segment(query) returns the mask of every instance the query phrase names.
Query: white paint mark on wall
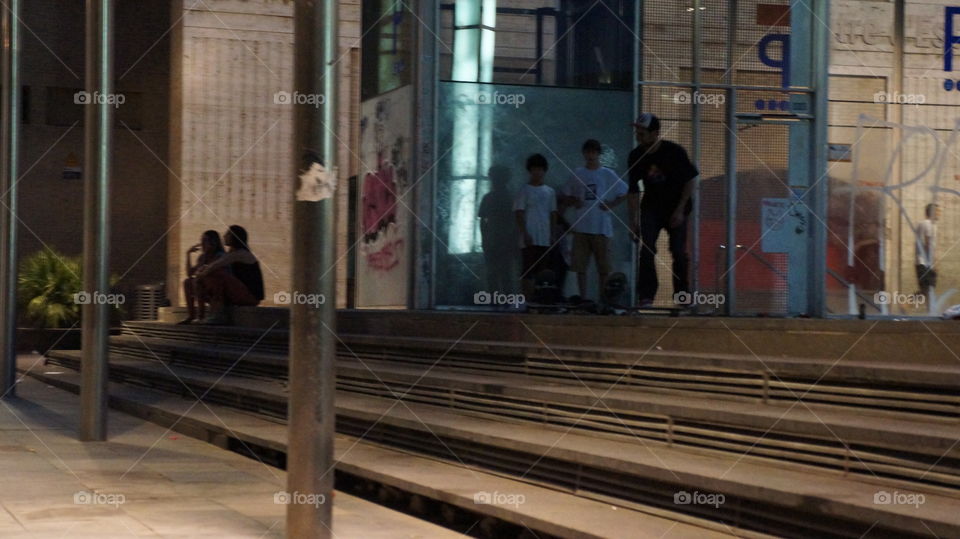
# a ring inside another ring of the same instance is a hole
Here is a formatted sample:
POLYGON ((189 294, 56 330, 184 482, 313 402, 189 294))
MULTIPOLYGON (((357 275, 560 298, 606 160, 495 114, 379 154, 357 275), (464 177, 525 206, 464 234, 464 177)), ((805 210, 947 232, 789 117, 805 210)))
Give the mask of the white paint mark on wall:
POLYGON ((302 172, 299 177, 300 183, 299 188, 296 193, 296 200, 303 202, 318 202, 333 196, 336 190, 337 184, 337 171, 336 167, 328 171, 321 163, 313 162, 308 170, 302 172))

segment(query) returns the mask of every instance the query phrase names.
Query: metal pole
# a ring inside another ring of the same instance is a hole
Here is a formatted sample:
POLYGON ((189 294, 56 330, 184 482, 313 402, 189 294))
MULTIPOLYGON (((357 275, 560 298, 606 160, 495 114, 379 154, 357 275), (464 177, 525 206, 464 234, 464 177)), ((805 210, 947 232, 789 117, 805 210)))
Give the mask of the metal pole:
MULTIPOLYGON (((644 78, 643 67, 643 59, 641 43, 644 30, 643 23, 643 14, 644 4, 637 1, 634 5, 634 21, 633 64, 632 89, 634 93, 634 108, 632 118, 637 118, 643 111, 643 93, 645 87, 642 83, 644 78)), ((638 242, 630 242, 631 258, 631 271, 629 280, 630 288, 630 305, 636 305, 638 290, 638 258, 640 253, 638 242)), ((636 145, 635 135, 631 127, 631 144, 636 145)), ((639 223, 631 222, 629 226, 634 227, 639 223)))
MULTIPOLYGON (((828 217, 829 182, 827 178, 827 154, 829 101, 828 95, 829 75, 829 56, 832 33, 821 24, 813 24, 814 46, 814 84, 816 89, 814 95, 813 144, 814 165, 811 171, 811 181, 818 181, 813 189, 814 210, 820 219, 813 219, 813 242, 811 271, 814 281, 809 288, 811 296, 808 313, 824 318, 827 314, 826 294, 827 254, 826 250, 827 240, 826 222, 828 217)), ((818 0, 815 5, 815 13, 820 21, 829 20, 829 0, 818 0)))
POLYGON ((0 228, 0 396, 15 396, 16 372, 16 357, 17 241, 17 183, 19 171, 19 144, 21 112, 20 52, 21 40, 19 19, 20 21, 21 0, 8 0, 2 15, 2 126, 0 130, 0 158, 4 161, 0 173, 0 187, 3 191, 0 228))
POLYGON ((113 0, 87 0, 86 25, 85 174, 84 233, 84 289, 89 299, 82 307, 81 427, 80 438, 85 441, 104 441, 107 436, 107 405, 109 306, 97 296, 109 292, 109 185, 111 172, 114 88, 113 83, 113 28, 114 6, 113 0))
POLYGON ((737 183, 737 139, 736 135, 737 123, 737 93, 733 83, 736 83, 734 54, 736 50, 738 11, 737 0, 728 1, 727 66, 725 81, 729 86, 726 106, 725 121, 727 125, 726 142, 726 176, 728 193, 727 201, 726 265, 726 300, 724 304, 727 316, 735 314, 736 309, 736 291, 735 268, 737 250, 736 243, 737 183))
MULTIPOLYGON (((439 109, 438 87, 439 73, 437 26, 439 15, 438 3, 419 1, 416 5, 420 24, 414 25, 418 55, 416 64, 415 103, 415 168, 413 177, 419 178, 426 173, 430 176, 417 183, 414 193, 417 213, 423 221, 430 224, 430 230, 437 230, 437 212, 433 210, 436 190, 436 168, 432 166, 436 159, 437 137, 436 113, 439 109)), ((413 272, 415 279, 409 304, 413 309, 432 309, 435 305, 435 285, 436 265, 433 236, 421 227, 417 228, 413 272)))
POLYGON ((296 172, 300 181, 295 187, 294 218, 293 293, 322 294, 324 301, 317 307, 294 301, 291 312, 288 426, 289 434, 287 462, 288 488, 292 500, 287 509, 287 537, 329 538, 332 533, 332 496, 334 484, 335 382, 335 266, 336 149, 334 135, 336 127, 337 66, 334 62, 337 44, 337 3, 333 0, 304 0, 295 3, 294 19, 295 37, 295 90, 301 94, 324 96, 323 105, 318 108, 308 104, 296 105, 294 150, 301 167, 296 172), (300 495, 312 496, 322 504, 295 503, 300 495))
MULTIPOLYGON (((702 128, 701 123, 702 119, 701 108, 698 98, 701 92, 701 70, 702 58, 701 54, 703 33, 702 26, 702 0, 694 0, 693 22, 692 57, 693 68, 692 73, 692 81, 693 89, 691 102, 692 106, 692 115, 691 119, 692 159, 698 170, 702 170, 700 145, 702 128)), ((691 221, 687 226, 691 232, 692 256, 687 278, 692 286, 687 292, 699 290, 700 232, 700 224, 701 192, 699 179, 694 179, 696 182, 693 193, 691 221)))

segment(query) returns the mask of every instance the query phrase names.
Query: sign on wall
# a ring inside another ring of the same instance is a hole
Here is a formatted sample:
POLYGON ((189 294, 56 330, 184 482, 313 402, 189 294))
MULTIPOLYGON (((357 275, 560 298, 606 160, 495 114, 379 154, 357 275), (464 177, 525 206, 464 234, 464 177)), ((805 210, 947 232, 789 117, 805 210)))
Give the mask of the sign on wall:
POLYGON ((359 235, 357 249, 356 279, 358 307, 403 308, 407 306, 412 247, 414 236, 412 228, 413 195, 410 175, 413 104, 412 86, 408 85, 361 103, 361 172, 357 198, 359 235))

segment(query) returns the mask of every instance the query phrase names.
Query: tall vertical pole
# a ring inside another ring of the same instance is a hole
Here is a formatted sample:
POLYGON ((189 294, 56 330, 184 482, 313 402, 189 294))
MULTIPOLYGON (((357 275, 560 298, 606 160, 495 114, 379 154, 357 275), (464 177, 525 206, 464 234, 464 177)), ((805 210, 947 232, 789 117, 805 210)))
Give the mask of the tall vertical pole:
MULTIPOLYGON (((701 106, 698 98, 701 92, 702 62, 703 20, 702 0, 694 0, 693 5, 692 52, 692 95, 691 104, 692 108, 691 125, 692 159, 698 170, 702 170, 701 161, 701 149, 702 117, 701 106)), ((686 277, 691 285, 691 291, 699 291, 700 231, 701 185, 699 179, 695 179, 695 184, 692 201, 691 221, 688 225, 692 250, 691 263, 686 277)))
MULTIPOLYGON (((436 113, 439 109, 437 86, 439 78, 437 23, 439 19, 439 4, 432 2, 416 2, 418 24, 413 25, 417 46, 415 96, 415 159, 416 167, 412 176, 418 178, 425 174, 429 175, 415 185, 416 214, 431 227, 427 230, 438 230, 437 215, 434 205, 436 186, 436 169, 433 165, 437 155, 437 128, 436 113)), ((413 272, 416 276, 412 289, 410 308, 418 309, 434 308, 436 295, 436 265, 433 235, 422 227, 417 229, 413 272)))
POLYGON ((96 296, 109 292, 109 186, 111 170, 114 98, 113 65, 113 0, 87 0, 86 17, 86 60, 85 145, 84 264, 84 290, 91 300, 82 305, 81 421, 80 438, 84 441, 104 441, 107 436, 107 354, 109 323, 108 305, 96 296))
POLYGON ((732 315, 736 312, 736 289, 735 268, 737 252, 736 239, 737 204, 737 117, 737 99, 735 70, 736 62, 735 58, 737 38, 738 4, 737 0, 728 0, 727 65, 724 83, 728 86, 725 119, 727 125, 726 142, 726 163, 727 197, 726 266, 725 279, 726 289, 725 314, 732 315))
POLYGON ((2 16, 2 111, 2 126, 0 130, 0 158, 3 162, 0 172, 0 189, 2 189, 0 218, 0 396, 11 396, 15 395, 16 371, 16 330, 17 250, 17 183, 19 171, 19 143, 21 111, 20 52, 20 0, 7 0, 2 16))
MULTIPOLYGON (((634 5, 634 17, 633 66, 632 89, 634 93, 634 108, 631 118, 637 118, 644 110, 644 84, 643 57, 641 44, 644 34, 643 16, 644 4, 637 1, 634 5)), ((631 305, 636 305, 638 290, 638 273, 639 242, 630 242, 631 256, 630 280, 629 278, 631 305)), ((636 144, 635 135, 631 133, 631 145, 636 144)), ((638 226, 638 222, 630 222, 631 229, 638 226)))
POLYGON ((294 88, 298 93, 324 97, 319 108, 305 103, 295 105, 294 158, 301 163, 297 170, 298 182, 295 186, 294 221, 293 292, 299 294, 321 294, 324 301, 318 306, 294 302, 291 309, 288 427, 289 433, 287 462, 288 488, 294 502, 304 494, 324 503, 289 503, 287 510, 287 537, 329 538, 332 534, 333 450, 335 419, 335 267, 336 148, 334 135, 336 128, 337 65, 335 61, 337 42, 337 3, 333 0, 303 0, 294 3, 295 57, 294 88))
MULTIPOLYGON (((808 312, 817 317, 827 317, 826 290, 827 266, 827 229, 829 188, 827 160, 829 104, 828 90, 829 82, 830 49, 832 33, 821 24, 813 24, 814 119, 812 139, 814 164, 811 168, 811 181, 815 182, 813 189, 814 210, 818 217, 812 220, 813 228, 810 273, 813 280, 808 289, 811 293, 808 312)), ((814 13, 819 21, 828 21, 830 16, 828 0, 816 0, 814 13)))

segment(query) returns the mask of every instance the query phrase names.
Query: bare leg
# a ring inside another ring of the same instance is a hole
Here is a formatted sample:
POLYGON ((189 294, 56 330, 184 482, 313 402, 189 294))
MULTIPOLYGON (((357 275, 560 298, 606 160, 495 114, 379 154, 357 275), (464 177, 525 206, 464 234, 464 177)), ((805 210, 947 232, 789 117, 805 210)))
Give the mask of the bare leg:
POLYGON ((188 312, 187 322, 196 319, 196 281, 192 278, 188 278, 183 281, 183 286, 188 312))
POLYGON ((585 296, 587 288, 587 277, 586 272, 577 272, 577 280, 579 291, 581 298, 585 299, 585 296))

